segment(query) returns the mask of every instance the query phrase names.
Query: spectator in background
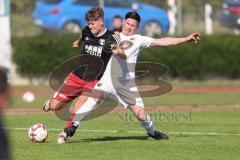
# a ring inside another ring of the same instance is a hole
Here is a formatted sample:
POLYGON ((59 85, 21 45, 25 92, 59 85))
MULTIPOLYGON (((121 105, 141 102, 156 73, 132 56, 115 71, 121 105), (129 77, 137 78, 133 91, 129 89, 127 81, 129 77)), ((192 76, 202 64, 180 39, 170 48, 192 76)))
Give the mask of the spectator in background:
POLYGON ((3 68, 0 67, 0 160, 8 160, 10 159, 8 147, 8 143, 6 133, 3 127, 2 118, 2 114, 3 106, 7 103, 9 94, 8 92, 8 88, 7 77, 6 73, 3 68))
POLYGON ((123 20, 121 16, 118 15, 114 16, 114 17, 112 21, 112 25, 113 27, 112 31, 115 32, 121 32, 122 30, 122 26, 123 20))

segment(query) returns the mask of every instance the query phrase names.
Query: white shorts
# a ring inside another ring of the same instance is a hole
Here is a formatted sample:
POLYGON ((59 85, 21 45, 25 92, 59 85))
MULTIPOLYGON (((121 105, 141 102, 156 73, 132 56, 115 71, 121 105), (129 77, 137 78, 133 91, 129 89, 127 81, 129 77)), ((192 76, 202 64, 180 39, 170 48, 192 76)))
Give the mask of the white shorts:
POLYGON ((120 103, 126 108, 130 105, 137 105, 141 107, 144 107, 144 104, 142 99, 138 91, 137 87, 135 83, 135 79, 127 79, 121 78, 125 76, 123 76, 114 74, 115 73, 111 72, 111 64, 112 60, 111 58, 105 70, 104 74, 99 82, 94 86, 93 91, 95 90, 99 90, 104 92, 105 94, 105 96, 109 97, 119 102, 120 103))

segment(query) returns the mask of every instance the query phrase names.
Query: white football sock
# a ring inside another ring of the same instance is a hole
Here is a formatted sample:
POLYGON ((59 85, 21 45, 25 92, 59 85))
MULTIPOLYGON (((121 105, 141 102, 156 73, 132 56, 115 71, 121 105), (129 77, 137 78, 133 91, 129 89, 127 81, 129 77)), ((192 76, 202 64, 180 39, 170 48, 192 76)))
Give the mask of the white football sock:
POLYGON ((151 134, 152 135, 156 134, 155 133, 155 128, 153 122, 152 123, 151 119, 149 115, 147 115, 147 120, 146 121, 141 123, 141 126, 146 129, 147 133, 151 134))
POLYGON ((82 105, 80 109, 77 110, 73 119, 73 123, 79 125, 82 120, 94 109, 97 103, 96 100, 91 97, 89 97, 86 102, 82 105))

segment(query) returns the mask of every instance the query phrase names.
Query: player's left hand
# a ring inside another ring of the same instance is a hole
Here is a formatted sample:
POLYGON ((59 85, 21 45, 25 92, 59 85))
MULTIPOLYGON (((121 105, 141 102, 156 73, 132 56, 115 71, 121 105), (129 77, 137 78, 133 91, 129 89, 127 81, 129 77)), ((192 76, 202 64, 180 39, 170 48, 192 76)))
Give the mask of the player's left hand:
POLYGON ((192 34, 187 37, 187 41, 192 42, 194 42, 196 44, 199 42, 200 38, 200 34, 198 33, 194 33, 192 34))

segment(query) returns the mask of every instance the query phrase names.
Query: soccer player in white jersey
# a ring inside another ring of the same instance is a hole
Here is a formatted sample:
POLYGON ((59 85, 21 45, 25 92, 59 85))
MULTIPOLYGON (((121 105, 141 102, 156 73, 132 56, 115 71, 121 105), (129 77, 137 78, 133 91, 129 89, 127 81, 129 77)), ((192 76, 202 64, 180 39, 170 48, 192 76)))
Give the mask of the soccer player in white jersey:
MULTIPOLYGON (((139 121, 140 121, 141 125, 146 131, 149 136, 157 140, 168 139, 168 136, 164 133, 156 130, 153 123, 150 118, 145 111, 143 102, 139 94, 136 86, 134 81, 135 75, 135 65, 133 68, 129 68, 128 64, 136 64, 137 58, 141 49, 144 48, 159 46, 168 46, 181 44, 187 42, 195 42, 196 45, 200 39, 200 33, 193 33, 186 37, 180 38, 171 38, 171 37, 156 39, 149 37, 140 35, 135 33, 139 25, 140 21, 140 17, 137 12, 128 12, 125 17, 123 24, 123 29, 120 35, 121 43, 125 53, 127 57, 125 61, 116 57, 117 56, 112 56, 105 71, 103 76, 100 81, 96 84, 94 88, 95 92, 95 97, 89 97, 88 99, 81 107, 77 112, 75 117, 73 120, 73 128, 68 128, 69 134, 63 133, 59 135, 58 142, 60 143, 64 143, 68 137, 73 135, 76 129, 80 124, 81 121, 87 116, 89 112, 93 110, 96 105, 103 97, 104 93, 114 98, 122 104, 126 109, 130 109, 139 121)), ((116 53, 118 50, 116 48, 116 53)))

